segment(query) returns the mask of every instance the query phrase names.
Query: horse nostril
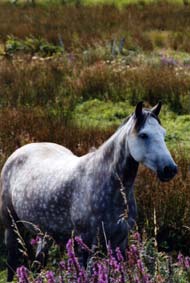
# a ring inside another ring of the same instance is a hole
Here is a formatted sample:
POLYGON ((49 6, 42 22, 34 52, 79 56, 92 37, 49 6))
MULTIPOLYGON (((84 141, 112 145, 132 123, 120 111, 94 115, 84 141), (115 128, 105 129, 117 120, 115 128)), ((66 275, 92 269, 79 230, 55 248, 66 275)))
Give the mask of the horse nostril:
POLYGON ((170 167, 169 166, 165 166, 167 167, 164 167, 164 173, 166 176, 170 175, 171 171, 170 167))
POLYGON ((166 166, 164 169, 164 174, 169 177, 169 176, 173 176, 177 174, 178 170, 178 168, 175 164, 174 166, 166 166))

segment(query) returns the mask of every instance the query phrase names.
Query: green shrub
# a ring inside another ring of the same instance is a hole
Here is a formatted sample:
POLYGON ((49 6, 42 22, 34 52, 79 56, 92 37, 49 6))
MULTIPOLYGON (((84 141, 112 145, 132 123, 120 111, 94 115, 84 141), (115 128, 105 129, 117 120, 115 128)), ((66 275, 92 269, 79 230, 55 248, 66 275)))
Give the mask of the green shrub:
POLYGON ((12 36, 8 36, 8 38, 5 44, 5 51, 6 55, 12 55, 15 53, 26 53, 33 54, 31 55, 37 54, 41 56, 51 56, 55 54, 59 54, 63 53, 64 50, 62 46, 57 46, 47 42, 46 40, 39 38, 29 37, 23 40, 21 40, 12 36))

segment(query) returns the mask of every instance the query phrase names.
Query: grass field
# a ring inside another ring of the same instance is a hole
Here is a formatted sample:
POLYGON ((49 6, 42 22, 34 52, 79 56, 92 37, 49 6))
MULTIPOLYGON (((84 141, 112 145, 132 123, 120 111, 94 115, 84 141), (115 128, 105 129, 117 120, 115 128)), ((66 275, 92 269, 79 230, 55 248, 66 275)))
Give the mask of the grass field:
MULTIPOLYGON (((164 1, 98 1, 84 0, 78 2, 91 5, 60 5, 60 1, 38 1, 35 7, 23 4, 26 1, 18 1, 17 6, 4 1, 0 1, 0 168, 11 153, 17 148, 29 142, 42 141, 50 141, 65 145, 79 155, 85 154, 91 147, 97 147, 112 134, 125 117, 131 114, 137 102, 143 100, 146 107, 151 107, 160 100, 164 102, 161 116, 162 124, 167 130, 166 141, 179 166, 179 174, 172 182, 165 184, 160 184, 149 170, 141 167, 136 184, 136 194, 139 211, 138 224, 140 231, 144 231, 148 238, 155 236, 155 211, 156 213, 157 237, 160 250, 176 255, 180 250, 190 255, 190 240, 189 229, 185 228, 190 226, 190 186, 189 163, 190 151, 190 30, 190 5, 182 5, 185 1, 170 1, 173 5, 169 4, 164 1), (111 4, 117 5, 93 5, 96 3, 111 4), (122 4, 130 3, 127 7, 122 4), (120 10, 116 6, 122 6, 120 10)), ((4 246, 0 244, 0 267, 4 269, 4 246)), ((4 282, 4 270, 0 275, 0 282, 4 282)), ((182 281, 173 282, 186 283, 189 279, 182 281)), ((1 243, 3 235, 0 231, 1 243)))
MULTIPOLYGON (((160 1, 161 2, 160 0, 93 0, 95 1, 91 0, 36 0, 35 3, 38 4, 42 5, 59 4, 74 4, 79 3, 83 5, 97 5, 101 4, 106 5, 113 5, 121 7, 124 5, 138 4, 142 5, 147 4, 156 3, 160 1)), ((173 4, 181 4, 188 3, 188 1, 180 0, 168 0, 164 2, 167 2, 173 4)), ((27 0, 17 0, 17 4, 26 4, 27 2, 27 0)), ((5 0, 1 0, 2 3, 13 2, 14 4, 14 0, 9 0, 11 1, 5 0)))

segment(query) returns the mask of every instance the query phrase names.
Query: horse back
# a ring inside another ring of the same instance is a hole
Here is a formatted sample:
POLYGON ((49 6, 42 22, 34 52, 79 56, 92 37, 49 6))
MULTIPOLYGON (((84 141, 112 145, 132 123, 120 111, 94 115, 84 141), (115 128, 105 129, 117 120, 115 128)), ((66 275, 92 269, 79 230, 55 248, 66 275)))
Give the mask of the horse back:
POLYGON ((1 173, 0 182, 0 215, 3 221, 6 226, 10 225, 10 212, 14 218, 18 219, 15 209, 14 201, 17 202, 16 195, 16 191, 19 199, 21 199, 24 195, 24 191, 32 191, 37 183, 37 178, 39 184, 41 178, 47 179, 52 173, 52 177, 61 167, 68 165, 67 166, 69 172, 69 168, 73 167, 78 157, 74 155, 71 151, 64 147, 53 143, 33 143, 24 146, 18 149, 9 157, 4 165, 1 173), (19 195, 18 192, 22 192, 19 195))

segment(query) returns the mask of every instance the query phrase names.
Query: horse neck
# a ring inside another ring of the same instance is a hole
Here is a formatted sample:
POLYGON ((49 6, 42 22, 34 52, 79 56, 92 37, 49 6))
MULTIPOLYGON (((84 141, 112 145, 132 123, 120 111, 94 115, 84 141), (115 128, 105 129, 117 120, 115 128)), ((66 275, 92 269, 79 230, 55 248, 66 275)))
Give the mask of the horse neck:
POLYGON ((104 170, 107 170, 108 173, 112 178, 113 176, 116 181, 120 180, 125 186, 132 186, 136 176, 138 168, 138 164, 133 158, 130 154, 129 149, 127 145, 127 139, 128 131, 125 130, 126 126, 124 126, 119 129, 118 129, 116 133, 99 148, 97 152, 99 156, 103 161, 104 159, 104 170), (122 128, 125 127, 124 129, 122 128))

